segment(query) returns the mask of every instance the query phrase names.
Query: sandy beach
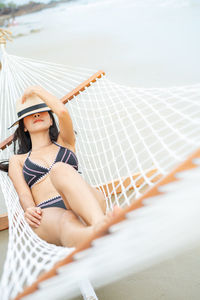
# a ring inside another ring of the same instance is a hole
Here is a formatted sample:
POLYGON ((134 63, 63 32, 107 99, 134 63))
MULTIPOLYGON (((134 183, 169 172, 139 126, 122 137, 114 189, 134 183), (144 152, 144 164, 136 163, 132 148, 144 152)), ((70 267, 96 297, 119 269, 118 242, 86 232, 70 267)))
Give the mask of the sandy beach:
MULTIPOLYGON (((103 1, 75 1, 76 3, 67 3, 35 13, 22 16, 16 18, 16 25, 10 28, 15 37, 12 42, 8 42, 6 49, 11 54, 78 67, 89 68, 96 70, 104 70, 111 80, 124 85, 138 87, 165 87, 189 85, 199 83, 200 73, 200 41, 199 37, 200 23, 200 3, 194 0, 182 1, 162 1, 166 4, 161 6, 161 1, 139 1, 124 0, 103 1)), ((5 231, 0 240, 0 244, 4 246, 2 251, 5 258, 5 247, 7 239, 5 231)), ((0 190, 0 214, 7 212, 0 190)), ((135 289, 140 284, 143 274, 136 276, 135 289)), ((151 276, 146 271, 147 285, 151 276)), ((152 278, 152 294, 156 282, 152 278)), ((149 295, 143 295, 143 299, 149 299, 149 295)), ((157 299, 166 299, 160 294, 157 299)), ((2 269, 2 260, 0 266, 0 276, 2 269)), ((195 294, 191 299, 197 299, 195 294)), ((181 289, 182 282, 178 281, 181 289)), ((142 292, 140 288, 138 295, 142 292)), ((173 269, 173 261, 171 264, 173 269)))
MULTIPOLYGON (((166 6, 161 6, 159 1, 152 1, 152 5, 145 5, 145 1, 121 1, 117 0, 108 2, 102 1, 96 1, 82 4, 77 1, 71 4, 61 4, 55 7, 17 18, 17 22, 21 27, 22 32, 28 27, 37 28, 37 32, 16 38, 13 42, 7 45, 7 52, 21 56, 30 57, 75 66, 87 67, 98 70, 102 69, 109 75, 112 80, 122 84, 141 87, 160 87, 193 84, 199 82, 200 72, 200 62, 199 58, 200 46, 199 34, 200 22, 200 5, 196 5, 194 1, 176 1, 172 2, 166 1, 166 6)), ((17 29, 16 25, 13 30, 17 29)))

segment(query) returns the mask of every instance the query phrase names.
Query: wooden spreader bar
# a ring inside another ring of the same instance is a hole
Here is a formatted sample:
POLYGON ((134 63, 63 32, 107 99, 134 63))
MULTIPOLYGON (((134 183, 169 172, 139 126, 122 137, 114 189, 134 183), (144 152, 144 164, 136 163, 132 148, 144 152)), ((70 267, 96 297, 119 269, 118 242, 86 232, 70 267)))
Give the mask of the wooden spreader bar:
POLYGON ((61 101, 65 104, 69 101, 73 99, 73 97, 77 96, 79 93, 85 90, 85 88, 90 86, 91 82, 94 82, 98 79, 96 78, 101 78, 101 76, 105 75, 105 72, 101 70, 99 71, 93 75, 88 79, 79 85, 75 89, 70 92, 65 96, 62 99, 61 97, 61 101))
POLYGON ((0 217, 0 231, 8 229, 8 215, 6 214, 1 214, 0 217))
MULTIPOLYGON (((131 180, 130 176, 128 176, 120 179, 121 180, 117 179, 115 180, 99 186, 100 189, 104 192, 106 196, 111 195, 109 194, 114 195, 114 193, 118 194, 122 193, 122 187, 129 190, 134 190, 134 186, 132 185, 131 184, 131 180)), ((153 169, 151 170, 145 171, 145 175, 149 180, 152 183, 158 182, 158 180, 163 176, 160 174, 158 174, 158 170, 157 169, 153 169)), ((143 174, 138 172, 132 175, 132 180, 134 181, 136 188, 139 188, 145 181, 143 174)))
POLYGON ((11 145, 14 137, 14 134, 13 134, 10 136, 2 142, 0 144, 0 149, 3 150, 8 146, 11 145))

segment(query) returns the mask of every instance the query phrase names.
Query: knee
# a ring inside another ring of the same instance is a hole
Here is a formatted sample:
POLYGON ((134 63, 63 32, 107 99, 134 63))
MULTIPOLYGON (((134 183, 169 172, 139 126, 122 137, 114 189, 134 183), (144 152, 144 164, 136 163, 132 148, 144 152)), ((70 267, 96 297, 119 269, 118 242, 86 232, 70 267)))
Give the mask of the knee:
MULTIPOLYGON (((73 173, 75 171, 73 167, 71 165, 63 163, 64 162, 58 162, 56 163, 55 163, 51 169, 50 174, 50 178, 54 180, 53 181, 58 178, 58 175, 65 175, 69 178, 73 173)), ((59 181, 62 177, 63 176, 59 176, 59 181)))

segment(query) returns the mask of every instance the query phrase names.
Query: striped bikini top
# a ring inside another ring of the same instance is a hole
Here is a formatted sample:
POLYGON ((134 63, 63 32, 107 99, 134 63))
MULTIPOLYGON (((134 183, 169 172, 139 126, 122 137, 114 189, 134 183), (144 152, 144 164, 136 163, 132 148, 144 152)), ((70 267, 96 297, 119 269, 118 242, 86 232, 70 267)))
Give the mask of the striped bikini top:
POLYGON ((31 188, 49 173, 51 169, 56 162, 63 162, 69 164, 73 167, 78 171, 78 161, 76 156, 75 153, 68 149, 60 145, 55 142, 52 142, 59 147, 56 157, 52 164, 49 168, 42 166, 32 161, 30 158, 31 150, 28 154, 23 166, 23 173, 25 180, 30 188, 31 188))

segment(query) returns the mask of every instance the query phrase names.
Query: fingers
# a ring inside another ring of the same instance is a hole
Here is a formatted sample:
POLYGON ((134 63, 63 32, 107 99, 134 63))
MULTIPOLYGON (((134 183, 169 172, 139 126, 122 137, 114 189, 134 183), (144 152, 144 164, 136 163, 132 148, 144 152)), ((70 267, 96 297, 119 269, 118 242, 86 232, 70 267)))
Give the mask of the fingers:
POLYGON ((41 216, 36 212, 32 211, 34 212, 32 212, 29 214, 37 219, 37 221, 40 221, 41 220, 41 216))
POLYGON ((21 99, 21 102, 22 104, 25 103, 26 99, 25 95, 23 95, 21 99))
POLYGON ((40 225, 40 221, 36 216, 35 218, 34 214, 26 213, 25 216, 26 219, 30 221, 39 226, 40 225))
POLYGON ((116 205, 115 205, 113 209, 113 217, 115 217, 119 215, 123 210, 122 208, 116 205))
POLYGON ((34 228, 38 228, 39 226, 39 225, 33 222, 28 219, 26 219, 27 223, 32 227, 34 228))
POLYGON ((28 224, 33 228, 37 228, 40 227, 36 224, 30 221, 29 219, 25 218, 28 224))
POLYGON ((112 211, 108 211, 106 215, 109 217, 112 217, 112 211))
POLYGON ((34 219, 33 219, 29 216, 25 216, 25 219, 30 226, 36 228, 37 228, 41 225, 37 223, 40 221, 34 221, 34 219))
POLYGON ((26 220, 31 227, 35 227, 35 228, 39 227, 41 219, 42 212, 41 208, 37 207, 31 207, 27 209, 24 215, 26 220))
POLYGON ((26 218, 27 222, 31 225, 35 227, 39 227, 40 223, 40 221, 38 221, 38 219, 30 215, 27 215, 26 218))
POLYGON ((122 208, 116 205, 114 206, 112 211, 108 211, 106 215, 111 218, 114 217, 118 216, 123 210, 122 208))
POLYGON ((27 98, 34 95, 34 92, 31 90, 26 90, 21 99, 22 104, 26 102, 25 101, 27 100, 27 98))
POLYGON ((39 207, 36 208, 37 213, 41 215, 42 213, 42 209, 39 207))
POLYGON ((28 208, 25 214, 34 216, 35 217, 39 220, 41 220, 41 216, 42 212, 41 208, 37 207, 30 207, 32 208, 28 208))
POLYGON ((42 211, 40 207, 35 207, 34 210, 31 211, 31 214, 40 220, 41 218, 42 211))
POLYGON ((38 89, 39 89, 39 86, 31 86, 29 87, 25 90, 23 95, 21 99, 22 105, 27 99, 27 98, 36 94, 38 89))

